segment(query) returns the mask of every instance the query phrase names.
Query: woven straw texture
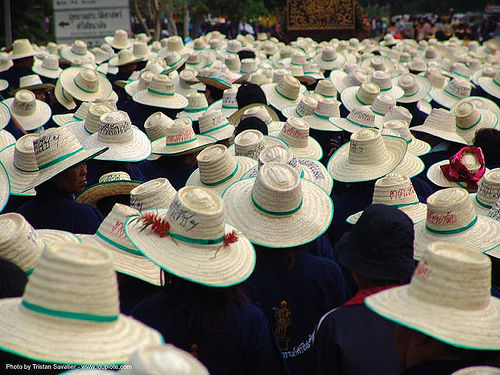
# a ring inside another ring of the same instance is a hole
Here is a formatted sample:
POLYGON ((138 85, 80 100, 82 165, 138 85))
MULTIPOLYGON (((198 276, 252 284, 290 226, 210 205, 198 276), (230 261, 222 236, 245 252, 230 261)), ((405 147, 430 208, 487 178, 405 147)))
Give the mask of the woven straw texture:
POLYGON ((146 182, 136 187, 130 191, 130 207, 140 211, 158 208, 168 209, 175 197, 177 192, 175 189, 166 178, 157 178, 146 182))

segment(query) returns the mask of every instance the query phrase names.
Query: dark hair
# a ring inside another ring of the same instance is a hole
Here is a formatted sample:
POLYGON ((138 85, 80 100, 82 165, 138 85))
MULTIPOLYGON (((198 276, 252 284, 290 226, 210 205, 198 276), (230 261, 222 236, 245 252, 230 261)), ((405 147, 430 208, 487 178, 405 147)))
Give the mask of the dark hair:
POLYGON ((234 135, 235 136, 246 130, 250 129, 254 129, 260 131, 263 135, 268 135, 268 129, 266 124, 260 119, 256 117, 249 117, 240 121, 238 125, 235 130, 234 135))
POLYGON ((267 102, 265 94, 261 87, 255 84, 247 82, 247 83, 242 84, 239 88, 237 92, 236 99, 238 104, 238 108, 240 109, 248 105, 256 103, 267 104, 267 102))
POLYGON ((269 248, 264 246, 253 244, 257 255, 257 260, 268 257, 279 257, 281 264, 285 266, 286 270, 291 271, 295 268, 297 260, 297 255, 296 255, 298 251, 310 251, 310 243, 298 246, 286 248, 269 248))
POLYGON ((250 50, 246 49, 242 49, 237 53, 240 59, 240 61, 247 58, 255 58, 256 56, 254 52, 250 50))
MULTIPOLYGON (((214 102, 219 100, 223 98, 223 90, 213 86, 207 84, 206 87, 206 92, 207 90, 210 94, 210 96, 214 102)), ((173 117, 171 118, 176 118, 174 117, 173 117)))
POLYGON ((6 259, 0 258, 0 298, 7 298, 20 297, 23 295, 26 284, 28 279, 25 273, 22 269, 12 262, 6 259))
POLYGON ((490 168, 494 168, 500 166, 500 131, 496 129, 488 128, 484 128, 477 131, 474 141, 473 145, 477 147, 481 147, 485 158, 486 167, 490 168))

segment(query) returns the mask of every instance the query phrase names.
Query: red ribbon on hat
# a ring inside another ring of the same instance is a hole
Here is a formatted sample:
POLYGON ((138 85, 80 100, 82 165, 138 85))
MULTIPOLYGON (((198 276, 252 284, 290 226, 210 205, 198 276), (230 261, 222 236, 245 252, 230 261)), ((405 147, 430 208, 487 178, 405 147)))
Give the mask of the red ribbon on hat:
POLYGON ((480 147, 465 147, 449 158, 450 163, 440 166, 441 169, 446 179, 452 182, 463 182, 467 184, 467 188, 471 190, 477 191, 478 187, 477 183, 483 176, 486 170, 484 156, 480 147), (474 154, 482 167, 477 172, 473 173, 462 163, 462 155, 466 152, 474 154))

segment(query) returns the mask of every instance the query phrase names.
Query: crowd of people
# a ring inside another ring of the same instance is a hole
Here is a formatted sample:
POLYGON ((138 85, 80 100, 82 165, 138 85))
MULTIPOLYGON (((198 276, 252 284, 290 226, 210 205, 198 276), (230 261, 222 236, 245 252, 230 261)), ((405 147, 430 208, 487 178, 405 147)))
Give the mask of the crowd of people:
POLYGON ((132 374, 500 374, 500 45, 494 41, 466 41, 453 35, 443 42, 429 34, 399 39, 389 31, 381 41, 352 39, 318 42, 302 36, 288 45, 264 33, 227 38, 216 30, 185 44, 178 35, 151 42, 146 35, 117 30, 98 47, 88 49, 86 43, 36 45, 20 38, 0 54, 0 360, 5 372, 106 374, 111 370, 132 374))

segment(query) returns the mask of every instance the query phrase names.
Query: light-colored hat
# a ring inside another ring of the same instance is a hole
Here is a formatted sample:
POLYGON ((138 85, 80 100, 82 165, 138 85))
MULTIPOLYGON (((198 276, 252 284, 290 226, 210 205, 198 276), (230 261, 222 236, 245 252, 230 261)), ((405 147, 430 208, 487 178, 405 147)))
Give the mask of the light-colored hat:
POLYGON ((323 153, 321 146, 314 138, 309 136, 309 124, 302 119, 296 118, 289 118, 285 123, 277 136, 286 143, 296 156, 300 158, 310 158, 318 160, 322 159, 323 153))
POLYGON ((314 93, 319 95, 322 97, 327 98, 331 98, 336 99, 337 97, 337 92, 335 87, 331 81, 326 79, 323 79, 319 80, 315 88, 314 93))
POLYGON ((198 119, 199 125, 199 130, 200 134, 204 135, 208 135, 213 137, 217 140, 222 140, 230 138, 233 134, 235 129, 234 125, 231 125, 228 120, 223 114, 220 110, 205 111, 198 119))
MULTIPOLYGON (((427 171, 427 176, 430 181, 436 185, 442 187, 458 187, 467 188, 467 184, 464 182, 454 182, 447 179, 442 171, 441 166, 448 165, 450 164, 450 160, 446 159, 431 165, 427 171)), ((470 152, 463 152, 460 157, 460 161, 463 166, 472 173, 476 173, 481 170, 482 166, 478 158, 474 153, 470 152)))
POLYGON ((6 90, 9 86, 9 84, 7 80, 0 79, 0 91, 2 91, 6 90))
POLYGON ((167 116, 163 112, 159 111, 149 116, 145 121, 144 126, 146 133, 151 141, 155 140, 166 135, 167 133, 167 129, 172 126, 174 120, 167 116))
POLYGON ((215 87, 219 89, 224 90, 231 88, 232 84, 234 80, 230 74, 229 75, 230 71, 224 71, 208 68, 207 68, 200 71, 197 76, 198 80, 204 84, 215 87))
POLYGON ((106 43, 110 45, 115 49, 122 49, 131 47, 133 43, 133 39, 129 39, 126 31, 121 29, 117 29, 114 33, 114 36, 108 36, 104 37, 106 43))
MULTIPOLYGON (((372 200, 372 204, 383 204, 393 206, 407 214, 414 223, 425 220, 427 212, 427 205, 419 202, 417 195, 411 182, 409 177, 397 173, 391 172, 382 178, 378 179, 375 183, 374 191, 372 200)), ((346 221, 351 224, 355 224, 364 211, 361 211, 348 217, 346 221)))
POLYGON ((10 194, 15 195, 22 195, 33 196, 37 194, 34 190, 25 191, 26 186, 38 175, 38 168, 34 154, 33 141, 34 139, 38 138, 38 134, 27 134, 18 139, 15 143, 8 146, 0 151, 0 160, 7 172, 10 184, 10 194))
POLYGON ((268 129, 268 133, 276 132, 280 131, 284 123, 279 121, 279 118, 275 111, 270 107, 266 105, 259 103, 253 103, 242 108, 232 114, 229 118, 230 123, 236 126, 240 123, 239 122, 245 118, 254 117, 258 118, 266 124, 268 129))
POLYGON ((493 77, 479 77, 478 82, 481 88, 489 94, 496 98, 500 98, 500 72, 497 72, 495 76, 493 77))
POLYGON ((183 56, 179 55, 178 53, 173 51, 169 51, 168 49, 161 49, 158 55, 160 58, 163 57, 166 65, 165 70, 166 68, 165 72, 169 73, 174 71, 182 67, 185 63, 187 59, 185 55, 183 56))
POLYGON ((183 69, 173 80, 177 92, 182 95, 185 96, 196 93, 198 88, 192 83, 199 83, 199 81, 197 80, 195 71, 190 69, 183 69))
POLYGON ((330 117, 330 122, 337 127, 342 129, 351 133, 355 133, 361 130, 371 128, 376 128, 375 121, 375 115, 368 106, 357 106, 352 109, 347 118, 335 117, 330 117))
POLYGON ((237 73, 241 71, 241 62, 238 55, 229 54, 225 56, 224 61, 224 62, 226 66, 230 71, 235 72, 237 73))
MULTIPOLYGON (((149 260, 139 251, 135 247, 126 236, 124 229, 124 225, 128 218, 139 215, 138 211, 128 206, 118 203, 116 203, 110 212, 105 218, 94 235, 90 236, 82 236, 82 242, 91 246, 97 246, 105 248, 111 256, 113 260, 113 266, 116 271, 137 278, 154 285, 161 286, 161 269, 149 260)), ((130 192, 129 188, 127 194, 130 192)))
POLYGON ((473 103, 465 101, 460 103, 452 108, 451 112, 455 114, 456 118, 456 133, 466 140, 468 145, 472 145, 477 131, 483 128, 497 128, 499 118, 497 114, 487 109, 478 109, 473 103))
POLYGON ((415 227, 414 256, 415 259, 420 259, 429 243, 436 241, 441 241, 452 242, 463 245, 470 252, 481 253, 492 249, 500 245, 500 222, 483 215, 477 215, 472 202, 467 191, 461 188, 448 188, 437 191, 427 198, 427 218, 425 222, 417 223, 415 227))
POLYGON ((180 55, 183 56, 190 55, 193 53, 193 49, 187 48, 184 46, 184 42, 180 36, 170 36, 166 41, 166 46, 168 50, 168 51, 175 52, 180 55))
POLYGON ((53 79, 57 79, 63 70, 59 66, 59 57, 55 55, 49 55, 41 61, 38 60, 32 67, 33 72, 45 77, 53 79))
POLYGON ((68 127, 81 144, 82 143, 93 134, 98 132, 100 117, 105 114, 116 110, 112 106, 108 104, 88 103, 90 105, 87 111, 84 121, 75 121, 65 124, 64 126, 68 127))
POLYGON ((462 348, 498 350, 500 346, 500 329, 495 318, 500 312, 500 299, 491 296, 491 261, 486 256, 472 252, 463 244, 444 242, 427 243, 421 254, 422 260, 417 267, 409 285, 401 286, 380 292, 366 298, 365 303, 369 309, 394 322, 405 326, 450 345, 462 348))
POLYGON ((454 372, 450 375, 499 375, 500 373, 500 368, 488 366, 473 366, 465 368, 464 368, 454 372))
POLYGON ((408 146, 408 152, 409 152, 417 156, 423 155, 427 153, 431 150, 431 146, 427 143, 423 141, 416 138, 410 131, 407 121, 403 120, 391 120, 385 121, 382 130, 383 134, 400 136, 407 142, 408 146))
POLYGON ((300 91, 301 86, 299 81, 291 75, 285 74, 278 83, 268 84, 261 86, 266 96, 268 103, 270 104, 279 110, 291 105, 297 105, 300 101, 302 94, 300 91))
MULTIPOLYGON (((322 73, 318 64, 308 61, 303 67, 304 74, 306 77, 310 77, 316 80, 320 81, 325 79, 325 77, 323 73, 322 73)), ((332 81, 327 81, 330 82, 332 81)))
POLYGON ((405 93, 403 89, 396 84, 398 83, 397 79, 393 80, 389 74, 389 73, 379 70, 375 70, 372 74, 369 81, 379 86, 380 91, 393 97, 394 99, 399 100, 405 93))
POLYGON ((148 209, 159 208, 168 209, 175 198, 177 192, 167 178, 157 178, 148 181, 136 187, 130 191, 130 207, 131 207, 139 211, 150 210, 148 209))
POLYGON ((440 68, 435 66, 429 66, 424 74, 424 77, 428 79, 431 83, 433 87, 433 88, 442 90, 444 87, 450 80, 449 78, 445 76, 440 68))
POLYGON ((340 69, 345 64, 346 58, 342 55, 337 53, 334 46, 327 45, 314 57, 314 61, 321 69, 326 70, 340 69))
POLYGON ((227 213, 221 198, 215 192, 196 186, 189 186, 180 189, 168 210, 160 209, 150 212, 150 220, 161 221, 161 226, 166 227, 160 234, 149 227, 144 228, 144 220, 129 219, 124 227, 128 237, 135 246, 150 259, 168 272, 177 276, 199 284, 215 287, 225 287, 239 284, 248 278, 253 271, 256 259, 254 249, 250 242, 230 225, 225 223, 227 213))
POLYGON ((64 89, 61 84, 59 79, 58 79, 55 86, 54 93, 55 96, 57 101, 65 108, 69 110, 73 110, 76 108, 76 104, 74 101, 73 97, 66 91, 64 89))
MULTIPOLYGON (((0 150, 8 146, 16 143, 16 139, 15 138, 11 133, 6 130, 2 129, 1 131, 0 129, 0 150)), ((2 105, 0 105, 0 108, 4 106, 2 105)))
POLYGON ((345 89, 341 92, 341 101, 348 111, 353 111, 355 107, 362 106, 367 106, 372 104, 377 96, 381 93, 380 88, 376 84, 369 82, 364 82, 359 86, 355 86, 349 87, 345 89))
MULTIPOLYGON (((223 95, 222 101, 220 103, 221 106, 220 109, 225 117, 229 117, 238 110, 237 95, 238 88, 233 87, 232 88, 224 90, 223 95)), ((212 103, 209 109, 217 109, 215 103, 212 103)))
POLYGON ((45 92, 50 91, 54 89, 54 85, 49 83, 43 83, 39 75, 35 74, 31 74, 29 75, 23 76, 19 78, 19 87, 11 91, 11 95, 13 95, 19 91, 23 89, 28 90, 35 92, 45 92))
MULTIPOLYGON (((6 127, 9 123, 11 119, 11 112, 9 108, 5 103, 1 102, 0 103, 0 129, 2 129, 6 127)), ((5 143, 0 143, 0 144, 4 144, 5 143)))
POLYGON ((96 64, 101 64, 105 62, 111 58, 113 52, 109 52, 100 47, 95 47, 90 49, 90 50, 94 55, 96 64))
POLYGON ((396 106, 396 100, 391 96, 383 92, 381 92, 375 99, 371 105, 370 108, 375 115, 375 125, 380 128, 383 126, 383 121, 384 117, 390 110, 396 106))
POLYGON ((102 73, 87 68, 71 67, 64 70, 61 74, 58 81, 64 90, 69 93, 72 97, 81 101, 93 101, 99 98, 108 98, 112 93, 112 89, 111 84, 108 80, 102 73))
POLYGON ((37 99, 36 98, 34 93, 24 89, 17 92, 13 98, 8 98, 2 102, 9 108, 14 119, 27 131, 38 129, 47 123, 51 117, 51 107, 46 103, 37 99))
POLYGON ((4 52, 0 52, 0 72, 2 72, 10 69, 13 65, 13 63, 8 54, 4 52))
POLYGON ((382 177, 395 169, 403 159, 406 153, 407 145, 404 139, 399 137, 382 135, 380 130, 374 128, 372 129, 364 129, 351 135, 351 141, 343 145, 333 154, 328 163, 327 168, 334 180, 345 182, 358 182, 374 180, 382 177))
POLYGON ((0 317, 1 323, 0 346, 6 350, 39 362, 102 365, 124 363, 137 348, 150 344, 159 344, 163 341, 160 333, 131 318, 119 313, 119 301, 116 275, 113 269, 112 258, 105 250, 90 246, 64 242, 46 246, 38 264, 28 282, 22 298, 3 299, 0 303, 0 317))
POLYGON ((204 94, 195 92, 195 93, 190 94, 186 97, 188 100, 188 106, 181 112, 177 113, 177 118, 189 118, 194 121, 198 120, 200 116, 207 112, 208 107, 208 103, 206 98, 204 94))
POLYGON ((80 62, 85 60, 90 62, 94 62, 95 58, 93 54, 87 49, 87 43, 81 40, 75 40, 72 45, 61 48, 59 52, 61 57, 62 58, 72 63, 76 62, 76 61, 80 62))
POLYGON ((297 105, 289 106, 282 109, 283 115, 287 118, 296 117, 294 118, 299 118, 311 115, 314 111, 318 104, 318 101, 315 96, 311 95, 304 95, 300 101, 297 105))
POLYGON ((444 107, 449 109, 459 100, 466 97, 470 96, 471 90, 471 84, 469 81, 459 77, 453 79, 445 85, 443 89, 433 88, 430 90, 429 94, 431 98, 444 107))
POLYGON ((202 186, 213 191, 219 195, 232 183, 239 180, 248 170, 257 165, 257 161, 251 158, 240 156, 232 156, 225 145, 217 144, 206 148, 197 155, 197 161, 198 167, 189 177, 185 186, 202 186))
POLYGON ((342 131, 342 129, 336 126, 330 121, 330 117, 340 117, 340 110, 339 112, 340 102, 333 98, 322 98, 318 100, 318 104, 315 109, 312 115, 306 116, 301 118, 308 123, 311 129, 319 130, 324 131, 342 131))
POLYGON ((364 82, 368 81, 368 76, 366 71, 359 69, 354 69, 348 73, 340 70, 336 70, 332 71, 329 78, 338 92, 342 92, 346 88, 354 86, 360 86, 364 82))
POLYGON ((426 97, 431 89, 432 85, 428 79, 424 77, 407 73, 400 76, 397 79, 398 86, 404 90, 404 95, 398 99, 397 98, 398 102, 407 103, 412 103, 421 100, 426 97))
POLYGON ((333 204, 327 193, 317 185, 307 180, 301 179, 299 174, 295 168, 287 164, 270 162, 263 165, 260 169, 256 178, 243 179, 230 186, 224 193, 223 198, 227 208, 226 220, 240 229, 252 242, 267 247, 282 248, 298 246, 311 241, 320 236, 329 226, 333 216, 333 204))
POLYGON ((152 52, 150 48, 145 41, 135 41, 132 48, 132 52, 136 57, 141 59, 142 60, 149 60, 155 57, 156 57, 156 53, 152 52))
POLYGON ((478 214, 487 215, 492 208, 495 203, 500 197, 500 168, 496 168, 486 172, 482 178, 479 184, 477 193, 470 194, 471 199, 478 214))
POLYGON ((166 75, 159 74, 154 76, 147 89, 139 91, 133 95, 133 100, 141 104, 156 107, 176 109, 182 109, 188 106, 188 99, 182 95, 175 92, 175 86, 171 78, 166 75))
POLYGON ((84 141, 83 146, 87 149, 102 147, 108 147, 107 151, 97 156, 96 160, 109 160, 118 161, 135 162, 144 160, 150 156, 152 150, 150 141, 145 133, 132 124, 127 113, 123 111, 114 111, 102 114, 99 120, 98 131, 84 141))
POLYGON ((36 53, 33 47, 28 39, 18 39, 13 42, 12 48, 12 52, 8 55, 10 59, 13 60, 19 59, 36 55, 36 53))
POLYGON ((479 70, 478 70, 473 74, 471 79, 474 84, 479 86, 479 78, 484 77, 494 78, 496 76, 497 72, 493 67, 489 66, 485 66, 485 67, 479 70))
POLYGON ((443 108, 439 108, 437 109, 432 109, 431 115, 428 115, 423 124, 411 128, 412 131, 420 131, 442 139, 462 144, 467 144, 467 141, 457 134, 456 127, 456 119, 454 114, 443 108))
POLYGON ((124 66, 132 64, 136 64, 144 59, 143 57, 135 56, 131 50, 129 49, 121 49, 117 54, 108 61, 109 66, 124 66))
POLYGON ((195 134, 192 127, 192 120, 185 118, 175 120, 171 123, 163 120, 162 125, 163 126, 165 135, 152 141, 152 149, 154 154, 165 155, 178 155, 193 152, 216 142, 215 138, 209 136, 199 135, 195 134))
POLYGON ((360 66, 361 69, 368 70, 380 71, 389 73, 394 71, 396 68, 395 64, 388 58, 381 56, 374 56, 365 59, 360 66))
POLYGON ((141 71, 139 79, 131 81, 124 86, 126 93, 132 97, 138 92, 147 89, 152 81, 155 75, 152 71, 146 70, 142 72, 141 71))

